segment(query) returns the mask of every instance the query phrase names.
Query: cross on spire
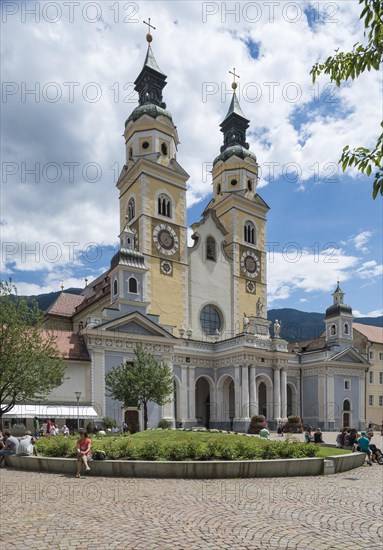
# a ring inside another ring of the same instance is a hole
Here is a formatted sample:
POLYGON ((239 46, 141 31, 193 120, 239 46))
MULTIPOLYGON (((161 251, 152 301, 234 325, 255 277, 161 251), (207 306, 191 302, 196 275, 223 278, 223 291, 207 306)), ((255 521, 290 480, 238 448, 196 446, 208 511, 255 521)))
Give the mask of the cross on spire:
POLYGON ((148 18, 148 23, 144 21, 142 22, 148 26, 148 32, 146 36, 146 41, 150 43, 152 40, 151 29, 157 30, 155 29, 157 28, 152 25, 151 24, 151 18, 148 18))
POLYGON ((235 68, 234 66, 233 71, 229 71, 229 73, 233 75, 234 80, 232 84, 233 91, 234 90, 237 88, 237 84, 235 80, 236 78, 240 78, 240 76, 239 75, 235 73, 235 68))

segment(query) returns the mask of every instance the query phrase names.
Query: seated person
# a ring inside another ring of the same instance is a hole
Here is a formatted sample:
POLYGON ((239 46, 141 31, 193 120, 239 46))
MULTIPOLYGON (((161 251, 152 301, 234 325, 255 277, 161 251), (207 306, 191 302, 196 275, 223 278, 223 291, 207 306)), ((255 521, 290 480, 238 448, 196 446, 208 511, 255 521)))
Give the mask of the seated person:
POLYGON ((317 428, 314 434, 314 443, 317 444, 324 443, 323 438, 323 436, 320 428, 317 428))
POLYGON ((35 447, 36 440, 32 435, 30 431, 27 431, 25 435, 21 438, 19 442, 19 446, 16 454, 20 456, 24 456, 37 455, 35 447))
POLYGON ((270 433, 266 426, 260 430, 259 434, 261 438, 269 439, 270 437, 270 433))
POLYGON ((306 443, 310 443, 314 441, 313 437, 312 436, 311 431, 308 429, 306 429, 304 435, 304 439, 306 443))
POLYGON ((11 432, 5 430, 4 434, 5 438, 6 438, 4 446, 2 450, 0 450, 0 467, 3 461, 5 461, 7 455, 8 456, 14 454, 16 454, 17 451, 19 446, 19 442, 17 438, 11 435, 11 432))
POLYGON ((362 431, 361 433, 361 437, 359 438, 357 442, 361 452, 362 452, 366 453, 367 457, 367 462, 371 467, 372 463, 371 458, 372 453, 369 446, 369 440, 367 436, 366 431, 362 431))
POLYGON ((86 472, 90 470, 88 463, 88 459, 91 458, 92 453, 91 452, 91 448, 92 442, 90 438, 88 438, 88 433, 85 431, 81 431, 80 438, 77 442, 77 469, 76 478, 80 478, 80 474, 81 466, 84 465, 86 472))

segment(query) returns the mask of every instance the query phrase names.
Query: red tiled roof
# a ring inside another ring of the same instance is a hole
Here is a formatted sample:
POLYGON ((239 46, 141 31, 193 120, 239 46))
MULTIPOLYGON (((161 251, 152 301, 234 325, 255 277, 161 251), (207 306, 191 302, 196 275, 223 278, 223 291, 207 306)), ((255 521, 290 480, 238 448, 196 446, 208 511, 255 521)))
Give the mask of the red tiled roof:
POLYGON ((90 359, 87 348, 84 341, 83 337, 71 331, 50 331, 44 330, 43 332, 46 334, 53 334, 56 339, 55 344, 58 349, 65 359, 81 360, 86 361, 90 361, 90 359))
POLYGON ((366 337, 367 337, 370 342, 378 343, 383 345, 383 328, 381 327, 366 325, 359 323, 353 323, 353 328, 359 332, 366 337))
POLYGON ((83 301, 76 307, 76 313, 81 311, 91 304, 106 296, 110 294, 110 285, 109 270, 100 276, 87 286, 82 292, 83 301))
POLYGON ((73 294, 61 292, 56 300, 45 312, 45 314, 62 316, 65 317, 72 317, 75 312, 75 308, 81 304, 84 300, 84 296, 80 295, 73 294))
POLYGON ((294 342, 288 344, 288 351, 292 353, 296 345, 298 345, 300 353, 301 351, 307 352, 314 351, 326 348, 326 339, 324 336, 316 339, 301 341, 296 343, 294 342))

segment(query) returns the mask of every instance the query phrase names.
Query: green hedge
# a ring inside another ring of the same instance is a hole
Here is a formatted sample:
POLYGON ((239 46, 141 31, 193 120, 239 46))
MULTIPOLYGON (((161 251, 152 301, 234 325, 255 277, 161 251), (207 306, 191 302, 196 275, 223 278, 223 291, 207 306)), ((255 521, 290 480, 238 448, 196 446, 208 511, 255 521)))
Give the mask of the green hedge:
MULTIPOLYGON (((111 438, 98 447, 98 440, 93 440, 92 451, 103 450, 109 459, 115 460, 119 459, 138 460, 165 460, 172 461, 195 460, 257 460, 287 458, 296 458, 315 457, 318 450, 317 446, 300 442, 291 437, 283 441, 270 441, 257 438, 241 437, 236 436, 229 440, 220 439, 205 441, 198 441, 194 438, 170 443, 150 440, 140 444, 129 437, 111 438)), ((44 456, 55 457, 76 457, 76 440, 59 437, 44 438, 38 441, 37 446, 38 452, 44 456)))

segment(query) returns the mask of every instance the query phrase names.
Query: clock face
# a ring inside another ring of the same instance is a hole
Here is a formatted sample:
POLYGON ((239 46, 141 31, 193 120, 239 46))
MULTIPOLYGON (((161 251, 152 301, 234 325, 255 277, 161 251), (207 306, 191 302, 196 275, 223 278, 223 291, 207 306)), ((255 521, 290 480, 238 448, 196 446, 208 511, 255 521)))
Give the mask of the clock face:
POLYGON ((244 273, 247 277, 254 278, 257 276, 260 270, 260 263, 258 258, 254 252, 247 251, 242 254, 241 261, 241 266, 244 273))
POLYGON ((167 255, 171 255, 175 254, 178 249, 179 242, 178 237, 176 233, 172 227, 166 224, 160 224, 155 227, 153 234, 153 240, 154 244, 159 251, 163 254, 167 255))

